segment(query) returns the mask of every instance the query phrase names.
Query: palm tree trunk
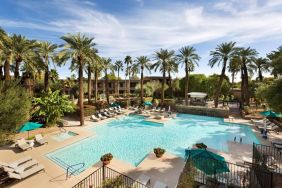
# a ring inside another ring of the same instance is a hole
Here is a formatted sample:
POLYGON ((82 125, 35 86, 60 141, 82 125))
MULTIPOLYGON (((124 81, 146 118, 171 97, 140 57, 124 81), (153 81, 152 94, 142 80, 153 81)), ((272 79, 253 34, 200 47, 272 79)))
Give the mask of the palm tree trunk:
POLYGON ((44 75, 44 90, 47 91, 48 91, 49 85, 49 68, 47 63, 46 65, 46 69, 44 75))
POLYGON ((106 93, 106 95, 107 103, 110 104, 109 99, 109 94, 108 81, 108 75, 106 70, 105 73, 105 83, 106 87, 105 85, 106 93))
POLYGON ((184 91, 185 99, 185 105, 188 105, 188 79, 189 73, 188 69, 187 62, 185 62, 185 87, 184 91))
POLYGON ((172 84, 171 73, 169 70, 168 74, 169 78, 169 84, 171 96, 173 99, 173 91, 172 84))
POLYGON ((245 97, 246 105, 249 106, 250 102, 249 89, 248 76, 248 72, 246 64, 244 62, 244 67, 243 65, 244 71, 244 87, 245 97))
POLYGON ((3 66, 0 66, 0 80, 3 80, 4 78, 3 70, 3 66))
POLYGON ((128 92, 129 98, 131 93, 130 89, 131 91, 130 84, 130 72, 128 76, 129 77, 128 82, 128 92))
POLYGON ((88 66, 88 104, 91 104, 91 98, 92 92, 91 85, 92 87, 91 74, 91 68, 92 67, 88 66))
POLYGON ((119 71, 118 69, 118 73, 117 86, 117 95, 119 98, 119 71))
POLYGON ((145 103, 144 102, 143 99, 144 94, 143 87, 143 72, 144 68, 145 67, 141 66, 141 81, 140 79, 141 84, 140 82, 141 88, 141 96, 140 94, 141 104, 145 103))
POLYGON ((227 59, 224 59, 223 67, 222 70, 219 81, 217 91, 216 89, 214 104, 215 104, 215 108, 219 107, 218 106, 219 97, 221 92, 221 89, 223 81, 225 74, 227 59))
POLYGON ((128 63, 125 65, 127 65, 126 68, 125 74, 126 72, 125 77, 125 96, 127 96, 128 90, 127 86, 128 88, 127 79, 126 81, 128 74, 128 63))
POLYGON ((244 77, 243 66, 241 69, 241 99, 240 108, 242 109, 244 105, 245 101, 245 99, 244 92, 245 94, 244 90, 245 86, 244 88, 244 77))
POLYGON ((260 68, 259 67, 258 72, 260 82, 264 81, 263 80, 262 72, 260 68))
POLYGON ((79 80, 79 100, 80 116, 80 125, 83 126, 84 124, 84 106, 83 101, 84 97, 83 94, 84 96, 83 85, 83 63, 81 58, 79 58, 78 61, 80 62, 79 65, 79 74, 78 72, 79 80))
POLYGON ((163 77, 161 91, 162 89, 161 98, 161 104, 164 105, 164 88, 165 84, 166 70, 165 65, 163 68, 163 77))
POLYGON ((20 62, 20 60, 16 60, 15 65, 15 72, 14 73, 15 79, 19 79, 19 68, 21 60, 20 62))
POLYGON ((9 60, 6 60, 4 64, 4 71, 5 77, 4 75, 5 81, 11 80, 10 79, 10 64, 9 60))
POLYGON ((98 92, 98 70, 96 67, 95 72, 95 82, 94 80, 95 84, 94 82, 95 86, 95 104, 97 102, 98 92))

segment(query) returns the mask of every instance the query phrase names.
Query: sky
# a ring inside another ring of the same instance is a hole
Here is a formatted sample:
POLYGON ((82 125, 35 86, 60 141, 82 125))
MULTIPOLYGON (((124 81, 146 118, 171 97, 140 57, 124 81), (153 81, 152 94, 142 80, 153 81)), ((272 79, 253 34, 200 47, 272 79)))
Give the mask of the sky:
MULTIPOLYGON (((209 68, 210 51, 215 49, 217 45, 223 42, 235 41, 238 46, 255 48, 261 57, 265 57, 270 52, 282 45, 282 0, 11 0, 1 0, 0 13, 0 26, 10 33, 22 34, 31 39, 46 40, 59 44, 65 43, 59 38, 68 33, 75 33, 80 32, 95 38, 100 57, 109 57, 114 61, 123 60, 126 55, 134 57, 145 55, 152 58, 154 53, 161 48, 178 51, 183 46, 194 46, 201 57, 199 65, 194 72, 210 75, 214 73, 220 73, 221 67, 209 68)), ((64 66, 57 68, 61 78, 70 77, 69 63, 64 66)), ((180 66, 179 71, 174 77, 184 77, 184 68, 180 66)), ((155 75, 161 75, 157 72, 151 73, 155 75)))

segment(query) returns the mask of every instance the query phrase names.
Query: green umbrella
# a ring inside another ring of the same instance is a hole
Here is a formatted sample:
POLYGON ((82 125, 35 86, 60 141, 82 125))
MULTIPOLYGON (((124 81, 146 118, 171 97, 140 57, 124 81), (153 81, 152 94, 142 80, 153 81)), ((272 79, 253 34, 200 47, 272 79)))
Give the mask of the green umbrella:
POLYGON ((218 173, 229 172, 229 169, 224 158, 224 157, 221 156, 209 151, 205 149, 193 149, 189 150, 185 150, 187 151, 185 152, 187 157, 192 160, 193 165, 200 170, 209 175, 215 174, 218 173))
POLYGON ((282 117, 282 114, 279 114, 274 112, 270 110, 266 111, 264 111, 260 113, 262 115, 268 117, 266 116, 277 117, 282 117))
POLYGON ((28 139, 29 137, 29 132, 30 130, 34 130, 39 128, 44 125, 42 124, 41 124, 33 122, 26 122, 26 123, 22 125, 20 129, 19 128, 18 132, 23 132, 28 131, 28 139))
POLYGON ((147 106, 151 106, 152 104, 152 102, 148 101, 144 102, 144 105, 147 106))

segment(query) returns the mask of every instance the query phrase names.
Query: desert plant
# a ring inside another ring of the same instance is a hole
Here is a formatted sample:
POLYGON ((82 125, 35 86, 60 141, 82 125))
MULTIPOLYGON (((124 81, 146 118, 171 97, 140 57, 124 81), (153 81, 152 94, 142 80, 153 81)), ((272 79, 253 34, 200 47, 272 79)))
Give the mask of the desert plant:
POLYGON ((244 110, 246 115, 250 114, 250 107, 248 106, 244 106, 244 110))
POLYGON ((120 187, 124 187, 123 185, 124 183, 123 178, 120 176, 117 177, 113 179, 110 179, 103 181, 103 185, 102 188, 113 188, 120 187))
POLYGON ((154 152, 157 158, 158 156, 158 158, 162 157, 165 152, 165 149, 160 148, 158 147, 159 148, 154 148, 154 152))
POLYGON ((197 143, 195 144, 197 148, 204 149, 208 148, 206 147, 208 146, 203 143, 197 143))

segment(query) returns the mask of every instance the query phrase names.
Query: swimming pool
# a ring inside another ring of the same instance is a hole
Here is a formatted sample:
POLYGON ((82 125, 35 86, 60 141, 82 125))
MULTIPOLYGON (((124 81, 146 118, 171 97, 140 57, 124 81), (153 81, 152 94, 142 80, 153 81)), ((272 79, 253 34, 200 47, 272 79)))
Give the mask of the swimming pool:
POLYGON ((166 151, 181 157, 184 157, 185 149, 191 146, 197 142, 203 142, 209 147, 228 152, 227 141, 232 141, 236 135, 238 141, 242 137, 244 143, 252 144, 253 142, 258 143, 260 142, 249 127, 244 125, 228 123, 224 123, 222 118, 209 117, 186 114, 178 114, 176 118, 170 120, 163 125, 156 123, 144 122, 144 117, 133 115, 123 117, 119 119, 108 122, 103 125, 96 126, 89 129, 89 131, 95 132, 96 136, 88 138, 47 154, 47 157, 63 167, 58 161, 64 161, 65 165, 70 165, 82 162, 86 164, 82 171, 100 160, 101 155, 111 152, 115 158, 128 162, 136 166, 156 147, 161 147, 166 149, 166 151))
POLYGON ((53 139, 60 142, 61 141, 63 141, 72 137, 78 135, 78 134, 71 131, 66 131, 68 132, 61 132, 53 136, 52 135, 52 139, 53 139))

